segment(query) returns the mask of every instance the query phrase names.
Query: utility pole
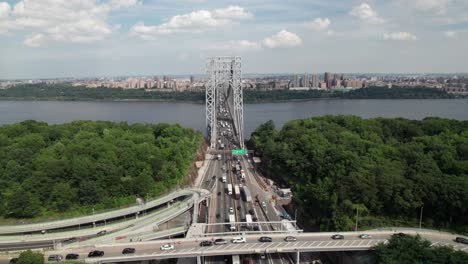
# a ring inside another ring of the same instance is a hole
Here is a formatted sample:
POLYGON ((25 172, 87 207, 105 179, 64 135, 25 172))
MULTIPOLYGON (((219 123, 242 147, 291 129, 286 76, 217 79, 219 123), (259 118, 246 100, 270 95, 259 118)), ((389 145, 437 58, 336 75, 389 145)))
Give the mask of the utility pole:
POLYGON ((423 206, 421 206, 420 215, 419 228, 420 230, 422 226, 422 222, 423 210, 423 206))
POLYGON ((359 213, 359 209, 357 206, 356 211, 356 216, 355 229, 356 233, 357 232, 358 226, 358 219, 359 213))

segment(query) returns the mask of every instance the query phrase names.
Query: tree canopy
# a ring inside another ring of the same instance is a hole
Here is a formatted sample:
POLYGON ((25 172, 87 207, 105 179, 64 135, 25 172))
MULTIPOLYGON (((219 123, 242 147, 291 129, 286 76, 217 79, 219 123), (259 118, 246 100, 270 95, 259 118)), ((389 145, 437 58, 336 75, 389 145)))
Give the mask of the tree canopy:
POLYGON ((468 263, 468 253, 461 251, 455 251, 452 247, 442 246, 431 247, 431 242, 421 238, 420 236, 398 236, 394 235, 387 244, 381 243, 375 247, 376 261, 377 264, 397 264, 395 263, 404 264, 457 264, 468 263))
POLYGON ((410 224, 418 221, 421 210, 423 211, 423 224, 428 227, 452 228, 465 233, 468 232, 468 144, 468 122, 436 118, 427 118, 421 121, 408 120, 400 118, 390 119, 381 118, 365 119, 353 116, 323 116, 288 122, 280 131, 276 130, 272 121, 262 124, 252 134, 249 143, 262 157, 262 170, 271 177, 293 188, 295 203, 303 213, 306 225, 317 226, 322 230, 352 230, 357 210, 360 216, 359 226, 370 227, 394 224, 397 219, 399 224, 410 224))
POLYGON ((7 218, 28 218, 79 210, 84 207, 94 206, 98 209, 114 207, 126 202, 132 202, 136 196, 156 195, 173 187, 184 180, 185 176, 202 139, 201 134, 190 129, 183 128, 178 125, 161 124, 155 125, 105 122, 79 121, 61 125, 50 125, 46 123, 28 120, 20 123, 0 126, 0 216, 7 218))

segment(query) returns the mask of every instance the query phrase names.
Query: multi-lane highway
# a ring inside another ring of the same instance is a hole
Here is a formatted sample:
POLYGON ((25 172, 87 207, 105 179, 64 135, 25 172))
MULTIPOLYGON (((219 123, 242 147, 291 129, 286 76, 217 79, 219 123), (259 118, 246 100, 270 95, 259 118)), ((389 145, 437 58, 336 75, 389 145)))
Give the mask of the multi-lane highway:
POLYGON ((381 242, 385 243, 390 236, 394 234, 402 231, 410 235, 420 234, 422 237, 432 241, 434 245, 447 245, 452 246, 456 249, 468 252, 468 245, 453 242, 454 236, 450 234, 423 230, 399 229, 394 230, 374 231, 365 232, 372 237, 368 239, 362 239, 358 236, 364 232, 343 232, 344 239, 332 239, 332 236, 337 233, 303 233, 295 234, 296 241, 288 242, 284 240, 287 235, 281 234, 267 235, 272 238, 272 242, 259 242, 259 238, 265 235, 246 235, 246 243, 230 243, 234 236, 195 238, 189 238, 169 240, 104 245, 94 247, 60 250, 47 253, 50 254, 60 254, 64 256, 70 253, 74 253, 79 254, 81 259, 91 263, 96 262, 102 263, 121 262, 139 260, 209 256, 249 255, 255 257, 259 257, 264 254, 273 254, 275 261, 284 261, 284 255, 277 255, 285 253, 328 251, 347 251, 368 250, 372 247, 381 242), (201 247, 200 242, 207 240, 212 241, 221 237, 226 240, 228 244, 201 247), (103 258, 87 258, 87 253, 93 250, 101 250, 105 252, 103 258), (130 255, 123 255, 122 250, 128 247, 135 248, 135 253, 130 255), (160 246, 167 243, 174 245, 174 250, 160 250, 160 246))

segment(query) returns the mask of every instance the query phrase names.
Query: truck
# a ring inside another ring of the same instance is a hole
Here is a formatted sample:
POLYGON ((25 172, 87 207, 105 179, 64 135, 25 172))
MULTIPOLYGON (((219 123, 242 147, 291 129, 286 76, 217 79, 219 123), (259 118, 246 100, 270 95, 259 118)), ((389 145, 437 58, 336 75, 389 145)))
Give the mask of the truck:
POLYGON ((223 149, 224 149, 224 143, 221 143, 220 148, 223 149))
POLYGON ((244 185, 242 189, 243 195, 243 199, 244 197, 245 202, 252 202, 252 197, 250 191, 247 186, 244 185))
POLYGON ((295 233, 299 232, 297 230, 291 222, 287 220, 284 219, 280 222, 282 222, 282 229, 283 231, 287 231, 289 233, 295 233))
POLYGON ((253 223, 252 219, 252 215, 248 214, 246 214, 246 226, 248 230, 251 230, 252 228, 252 223, 253 223))
POLYGON ((240 264, 240 259, 239 255, 232 255, 232 264, 240 264))
POLYGON ((234 195, 235 197, 233 198, 237 199, 240 199, 240 189, 238 184, 237 183, 234 187, 234 195))
POLYGON ((230 214, 229 216, 230 228, 231 231, 235 231, 236 230, 235 221, 236 223, 235 218, 234 214, 230 214))
POLYGON ((227 187, 228 195, 232 195, 232 184, 227 184, 227 187))
POLYGON ((222 158, 222 157, 219 153, 217 156, 218 161, 219 160, 223 159, 222 158))
POLYGON ((222 178, 222 182, 225 183, 227 182, 227 178, 226 173, 223 173, 222 178))

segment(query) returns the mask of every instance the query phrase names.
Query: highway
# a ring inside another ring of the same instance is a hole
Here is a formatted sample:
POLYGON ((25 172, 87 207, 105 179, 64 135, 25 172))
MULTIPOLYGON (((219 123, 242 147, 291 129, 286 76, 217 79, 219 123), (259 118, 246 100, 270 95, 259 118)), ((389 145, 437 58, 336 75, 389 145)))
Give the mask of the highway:
MULTIPOLYGON (((268 235, 273 238, 273 243, 262 243, 257 240, 263 235, 246 235, 246 243, 234 244, 229 242, 225 245, 217 245, 209 247, 202 247, 198 244, 205 239, 190 238, 167 240, 129 243, 118 244, 100 245, 93 247, 60 250, 48 252, 48 254, 60 254, 65 255, 69 253, 75 253, 80 254, 81 259, 89 263, 100 263, 123 262, 133 260, 160 259, 205 256, 222 256, 234 254, 244 254, 257 256, 266 253, 271 254, 293 252, 345 251, 368 250, 378 243, 387 241, 391 235, 403 231, 408 234, 415 235, 419 233, 422 237, 432 241, 434 245, 447 245, 452 246, 456 249, 468 252, 468 245, 457 243, 453 241, 455 235, 438 232, 424 231, 418 232, 415 230, 401 229, 403 230, 395 229, 391 231, 368 231, 364 233, 371 234, 372 239, 360 239, 358 236, 364 232, 342 232, 344 239, 340 240, 334 240, 330 237, 337 233, 304 233, 296 234, 297 241, 289 242, 284 242, 285 234, 280 234, 268 235), (106 253, 103 258, 86 258, 87 253, 92 250, 102 250, 106 253), (121 251, 128 246, 136 249, 136 253, 129 256, 122 256, 121 251), (163 251, 158 248, 165 243, 169 243, 174 244, 175 248, 174 250, 163 251)), ((224 236, 223 238, 229 241, 234 237, 232 236, 224 236)), ((207 237, 206 240, 212 240, 221 237, 207 237)))

